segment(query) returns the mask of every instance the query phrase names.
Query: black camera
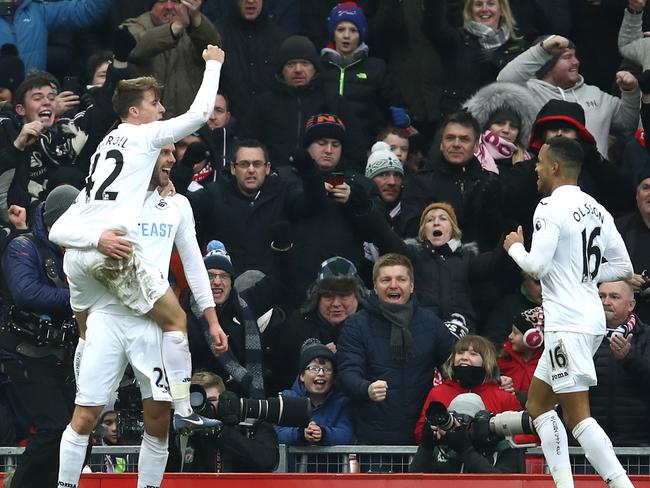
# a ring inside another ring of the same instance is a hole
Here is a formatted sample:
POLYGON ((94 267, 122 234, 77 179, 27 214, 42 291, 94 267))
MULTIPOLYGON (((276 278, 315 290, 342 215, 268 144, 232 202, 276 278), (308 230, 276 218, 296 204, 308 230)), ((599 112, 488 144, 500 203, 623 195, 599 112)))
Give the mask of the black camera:
POLYGON ((142 438, 144 430, 143 407, 140 391, 135 379, 131 379, 125 384, 123 383, 118 390, 118 401, 116 405, 117 417, 117 436, 120 443, 140 442, 142 438))
POLYGON ((473 417, 448 410, 441 402, 434 401, 430 403, 425 413, 425 417, 429 424, 445 431, 453 430, 456 421, 463 427, 467 427, 471 424, 473 417))
POLYGON ((204 388, 199 385, 190 385, 190 402, 194 411, 200 415, 222 421, 225 425, 234 426, 251 419, 256 420, 262 420, 282 426, 306 427, 310 419, 311 408, 309 400, 304 397, 285 397, 281 395, 263 400, 240 398, 234 393, 227 390, 220 394, 217 409, 208 400, 204 388))
POLYGON ((14 15, 15 12, 17 7, 16 4, 15 0, 0 0, 0 16, 9 16, 14 15))

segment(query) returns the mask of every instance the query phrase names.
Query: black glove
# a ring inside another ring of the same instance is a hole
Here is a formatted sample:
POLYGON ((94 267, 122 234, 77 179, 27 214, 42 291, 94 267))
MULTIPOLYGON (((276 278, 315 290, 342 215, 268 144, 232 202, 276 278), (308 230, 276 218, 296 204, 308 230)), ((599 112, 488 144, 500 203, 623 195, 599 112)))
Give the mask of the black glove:
POLYGON ((136 40, 126 27, 122 26, 115 31, 113 38, 113 49, 114 57, 117 61, 126 62, 128 61, 128 56, 136 44, 136 40))
POLYGON ((463 337, 469 333, 469 330, 466 324, 466 320, 462 314, 456 313, 452 313, 450 317, 444 324, 448 329, 451 334, 457 339, 459 339, 463 337))
POLYGON ((426 420, 423 427, 421 436, 420 445, 427 448, 431 448, 435 445, 437 441, 434 437, 431 427, 430 423, 426 420))
POLYGON ((289 160, 290 164, 298 171, 306 171, 316 167, 316 163, 306 149, 298 149, 290 155, 289 160))
POLYGON ((210 154, 208 146, 204 142, 200 141, 196 141, 188 145, 185 153, 180 163, 181 165, 192 168, 196 164, 210 158, 210 154))
POLYGON ((368 193, 363 185, 355 181, 350 182, 351 192, 347 203, 355 215, 366 215, 372 208, 372 202, 368 193))
POLYGON ((440 442, 445 444, 458 453, 461 454, 471 447, 471 443, 467 435, 465 428, 461 426, 450 431, 446 432, 445 436, 441 438, 440 442))
POLYGON ((271 245, 274 249, 282 251, 290 249, 293 244, 291 222, 284 220, 274 222, 270 227, 269 231, 271 238, 271 245))

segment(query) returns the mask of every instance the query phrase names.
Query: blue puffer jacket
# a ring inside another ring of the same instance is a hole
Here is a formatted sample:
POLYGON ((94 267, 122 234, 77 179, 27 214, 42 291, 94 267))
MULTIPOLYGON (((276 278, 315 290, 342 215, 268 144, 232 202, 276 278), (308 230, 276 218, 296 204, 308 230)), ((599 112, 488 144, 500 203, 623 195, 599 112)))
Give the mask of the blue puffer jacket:
MULTIPOLYGON (((342 393, 332 390, 323 404, 312 409, 310 419, 320 426, 323 433, 321 441, 317 445, 346 445, 352 442, 353 434, 352 414, 348 399, 342 393)), ((308 444, 303 435, 303 428, 293 427, 285 427, 274 425, 280 443, 290 445, 308 444)), ((282 391, 283 397, 307 397, 307 392, 302 381, 297 377, 291 389, 282 391)))
MULTIPOLYGON (((9 242, 2 258, 2 270, 8 288, 16 305, 22 310, 50 315, 54 320, 71 317, 70 301, 69 288, 57 288, 52 281, 48 279, 39 250, 34 242, 24 235, 20 235, 9 242)), ((49 246, 55 259, 56 270, 59 278, 64 281, 64 275, 62 266, 63 256, 59 248, 47 239, 47 231, 43 223, 42 214, 43 202, 36 208, 33 220, 33 233, 35 237, 49 246)))
POLYGON ((58 30, 69 30, 85 27, 101 19, 110 7, 112 0, 63 0, 59 1, 23 0, 15 13, 13 22, 9 21, 7 17, 0 17, 0 46, 6 43, 11 43, 17 46, 20 58, 24 61, 25 74, 34 69, 44 70, 46 66, 48 32, 58 30))
POLYGON ((402 363, 391 358, 390 342, 391 324, 381 315, 377 295, 373 292, 365 303, 363 310, 351 316, 343 323, 337 346, 337 361, 339 369, 339 380, 343 390, 352 398, 357 440, 361 444, 382 445, 415 445, 413 431, 426 396, 433 383, 434 368, 440 366, 450 355, 455 339, 434 313, 415 304, 415 309, 410 327, 413 340, 412 357, 402 363), (385 380, 388 385, 387 398, 381 402, 372 402, 368 396, 368 386, 376 380, 385 380))

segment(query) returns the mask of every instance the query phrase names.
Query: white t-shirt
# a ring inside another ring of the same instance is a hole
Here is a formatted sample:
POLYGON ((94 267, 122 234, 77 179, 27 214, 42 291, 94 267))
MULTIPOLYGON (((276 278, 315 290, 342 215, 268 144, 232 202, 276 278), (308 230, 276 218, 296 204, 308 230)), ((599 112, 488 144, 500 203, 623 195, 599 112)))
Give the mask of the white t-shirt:
POLYGON ((161 148, 178 140, 197 130, 207 121, 214 106, 219 83, 221 63, 214 61, 207 61, 202 84, 188 112, 172 119, 139 125, 123 123, 104 137, 92 158, 86 188, 80 193, 75 202, 52 226, 49 237, 51 241, 67 248, 85 248, 62 229, 73 225, 82 227, 96 246, 103 230, 121 230, 126 232, 126 239, 136 243, 138 221, 154 167, 161 148))
POLYGON ((555 189, 551 196, 541 200, 536 209, 533 222, 534 228, 531 251, 527 252, 522 244, 516 243, 510 247, 509 253, 522 270, 541 279, 545 330, 579 332, 596 335, 604 334, 606 329, 603 307, 598 295, 597 284, 603 281, 614 281, 631 277, 633 270, 625 245, 608 211, 594 199, 576 186, 564 185, 555 189))

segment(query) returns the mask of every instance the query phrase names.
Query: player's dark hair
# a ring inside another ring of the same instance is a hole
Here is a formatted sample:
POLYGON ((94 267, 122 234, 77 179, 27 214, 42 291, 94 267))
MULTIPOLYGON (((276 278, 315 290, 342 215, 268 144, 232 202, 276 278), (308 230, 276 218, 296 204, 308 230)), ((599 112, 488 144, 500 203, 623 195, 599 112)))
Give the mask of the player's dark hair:
POLYGON ((262 150, 264 154, 264 161, 269 163, 269 157, 267 147, 261 142, 255 139, 250 138, 246 139, 237 140, 234 145, 233 152, 233 158, 231 162, 235 163, 238 151, 242 148, 258 148, 262 150))
POLYGON ((135 107, 140 105, 146 92, 150 90, 154 91, 156 97, 160 97, 162 89, 162 85, 153 77, 146 76, 133 79, 121 80, 118 84, 113 95, 112 100, 113 109, 122 120, 126 119, 130 107, 135 107))
POLYGON ((584 158, 584 152, 582 147, 578 141, 565 137, 555 137, 550 139, 546 142, 551 159, 559 162, 564 172, 577 177, 580 172, 584 158))

